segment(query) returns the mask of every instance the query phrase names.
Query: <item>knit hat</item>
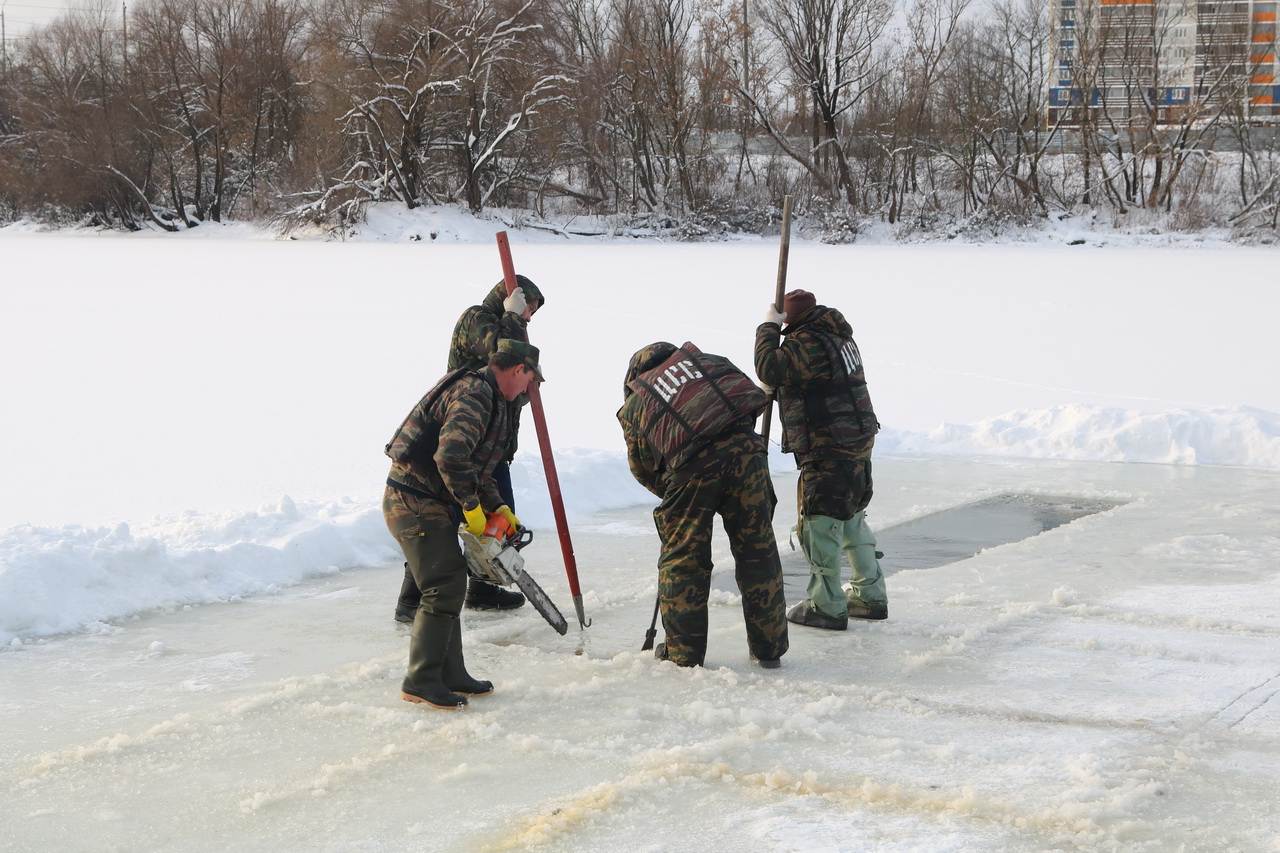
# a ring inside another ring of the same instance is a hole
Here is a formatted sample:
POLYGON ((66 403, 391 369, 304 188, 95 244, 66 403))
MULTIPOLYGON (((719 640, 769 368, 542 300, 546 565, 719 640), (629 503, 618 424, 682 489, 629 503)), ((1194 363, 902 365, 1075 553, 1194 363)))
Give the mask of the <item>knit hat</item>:
POLYGON ((788 323, 795 323, 817 304, 815 295, 802 289, 796 289, 785 294, 783 302, 783 309, 788 323))

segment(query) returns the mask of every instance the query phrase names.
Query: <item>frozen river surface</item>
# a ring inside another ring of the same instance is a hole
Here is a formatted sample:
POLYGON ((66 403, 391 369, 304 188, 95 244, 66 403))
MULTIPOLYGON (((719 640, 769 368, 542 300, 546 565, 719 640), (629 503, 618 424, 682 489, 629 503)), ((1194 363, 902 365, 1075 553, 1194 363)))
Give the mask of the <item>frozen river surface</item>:
MULTIPOLYGON (((576 526, 575 539, 592 627, 560 639, 532 611, 468 616, 465 641, 472 671, 497 683, 497 692, 458 714, 430 712, 397 700, 408 636, 390 620, 399 565, 347 571, 264 596, 124 620, 97 633, 50 639, 0 654, 0 849, 9 850, 589 850, 980 850, 1113 849, 1275 850, 1280 843, 1280 572, 1280 481, 1275 473, 1215 468, 893 458, 879 460, 872 520, 890 542, 928 514, 1005 495, 1029 495, 1103 510, 956 561, 911 569, 909 536, 889 550, 891 620, 835 634, 795 628, 782 670, 767 673, 750 665, 726 542, 718 533, 708 667, 684 671, 638 651, 651 609, 657 544, 646 507, 610 512, 576 526)), ((554 537, 547 534, 529 550, 530 568, 568 610, 554 537)), ((785 541, 795 510, 783 505, 775 521, 785 561, 795 561, 785 541)), ((794 479, 779 475, 777 493, 794 495, 794 479)), ((961 523, 942 539, 972 532, 961 523)))

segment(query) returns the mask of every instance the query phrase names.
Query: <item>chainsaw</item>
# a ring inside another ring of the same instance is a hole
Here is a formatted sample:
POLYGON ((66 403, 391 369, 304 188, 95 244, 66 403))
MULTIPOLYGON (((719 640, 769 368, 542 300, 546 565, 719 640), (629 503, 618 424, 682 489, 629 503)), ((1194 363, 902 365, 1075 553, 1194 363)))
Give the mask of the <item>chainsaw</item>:
POLYGON ((483 534, 479 538, 460 526, 459 532, 467 564, 473 573, 482 579, 501 586, 516 585, 545 620, 562 636, 567 632, 567 622, 559 610, 544 591, 524 569, 524 558, 519 552, 533 541, 533 531, 524 527, 514 528, 505 517, 494 513, 489 518, 483 534))

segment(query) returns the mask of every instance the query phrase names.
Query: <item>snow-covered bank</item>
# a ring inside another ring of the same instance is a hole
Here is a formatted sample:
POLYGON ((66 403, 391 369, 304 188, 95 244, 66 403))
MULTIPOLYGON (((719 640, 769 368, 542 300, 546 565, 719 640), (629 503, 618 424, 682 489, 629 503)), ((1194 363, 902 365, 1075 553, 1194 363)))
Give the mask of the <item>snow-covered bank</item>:
POLYGON ((878 439, 877 448, 880 452, 1008 456, 1025 458, 1149 463, 1226 465, 1263 468, 1280 468, 1280 414, 1249 407, 1202 410, 1179 409, 1153 412, 1083 406, 1061 406, 1041 410, 1017 411, 969 425, 944 424, 928 432, 888 431, 878 439))
MULTIPOLYGON (((492 245, 494 232, 507 229, 522 243, 578 244, 716 242, 776 242, 780 210, 762 211, 747 224, 651 215, 540 214, 530 209, 493 207, 475 215, 463 204, 423 205, 410 209, 398 202, 369 203, 364 220, 348 228, 306 225, 287 230, 271 219, 209 221, 171 233, 145 221, 139 231, 27 219, 0 223, 0 237, 24 235, 62 235, 165 239, 306 240, 389 243, 474 244, 492 245)), ((984 214, 941 218, 924 224, 912 217, 892 225, 875 216, 842 220, 837 228, 820 213, 797 215, 793 221, 793 244, 833 241, 863 246, 944 243, 1109 247, 1205 248, 1237 245, 1270 246, 1280 243, 1280 235, 1268 228, 1238 229, 1201 224, 1189 226, 1180 216, 1137 208, 1120 215, 1103 211, 1055 211, 1045 218, 994 220, 984 214)))

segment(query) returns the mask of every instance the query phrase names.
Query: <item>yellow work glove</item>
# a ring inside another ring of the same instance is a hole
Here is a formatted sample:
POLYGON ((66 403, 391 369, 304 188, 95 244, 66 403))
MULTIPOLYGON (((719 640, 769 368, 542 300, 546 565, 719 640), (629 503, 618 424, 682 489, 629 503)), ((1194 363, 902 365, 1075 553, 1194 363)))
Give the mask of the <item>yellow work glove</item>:
POLYGON ((478 503, 470 509, 464 508, 463 512, 466 529, 469 533, 477 537, 483 536, 486 525, 486 514, 478 503))
POLYGON ((505 518, 510 524, 513 530, 518 530, 521 526, 518 518, 508 505, 502 505, 494 512, 505 518))

